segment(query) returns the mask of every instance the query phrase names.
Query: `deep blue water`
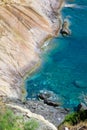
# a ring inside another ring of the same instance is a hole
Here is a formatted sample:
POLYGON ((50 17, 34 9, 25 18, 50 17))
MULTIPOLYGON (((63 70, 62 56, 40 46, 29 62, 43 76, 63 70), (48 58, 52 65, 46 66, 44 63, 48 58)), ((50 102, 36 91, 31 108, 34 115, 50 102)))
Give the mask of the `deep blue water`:
POLYGON ((47 49, 43 52, 42 57, 43 62, 39 70, 34 74, 30 77, 26 79, 26 86, 28 93, 27 97, 30 98, 34 98, 39 91, 45 89, 50 90, 57 94, 63 106, 66 107, 70 108, 74 107, 83 100, 83 95, 86 95, 87 93, 87 47, 87 0, 77 0, 75 1, 73 0, 72 4, 74 4, 78 5, 72 8, 64 8, 62 11, 63 19, 68 18, 68 19, 70 22, 70 28, 72 32, 72 35, 69 37, 65 37, 65 38, 60 35, 60 36, 52 40, 48 46, 48 48, 52 48, 51 49, 47 49), (72 83, 76 81, 81 81, 83 85, 79 87, 72 83), (85 83, 85 88, 84 86, 85 83))

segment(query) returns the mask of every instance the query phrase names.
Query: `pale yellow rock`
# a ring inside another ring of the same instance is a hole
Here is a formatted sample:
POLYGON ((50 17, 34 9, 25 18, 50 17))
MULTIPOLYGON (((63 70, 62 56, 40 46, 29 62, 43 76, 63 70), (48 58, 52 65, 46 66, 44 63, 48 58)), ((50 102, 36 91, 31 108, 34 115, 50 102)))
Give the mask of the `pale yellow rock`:
POLYGON ((39 58, 40 52, 40 47, 43 42, 46 38, 55 36, 58 34, 61 24, 61 19, 60 21, 61 16, 59 15, 59 11, 63 3, 63 0, 14 0, 0 0, 0 95, 5 95, 9 97, 20 98, 21 98, 22 94, 22 89, 23 79, 27 72, 29 72, 40 60, 40 56, 39 58))

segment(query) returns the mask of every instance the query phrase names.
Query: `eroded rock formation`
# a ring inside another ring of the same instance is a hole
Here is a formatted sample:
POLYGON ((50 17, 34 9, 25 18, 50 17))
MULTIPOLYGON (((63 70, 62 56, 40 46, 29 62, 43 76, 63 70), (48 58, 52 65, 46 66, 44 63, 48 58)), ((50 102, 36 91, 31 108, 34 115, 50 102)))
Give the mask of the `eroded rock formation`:
POLYGON ((9 97, 21 98, 22 92, 23 94, 22 86, 23 82, 23 78, 26 74, 28 72, 40 61, 39 54, 40 56, 40 47, 46 38, 56 36, 58 33, 60 29, 61 23, 60 16, 59 12, 63 3, 63 0, 0 0, 0 95, 5 95, 9 97))

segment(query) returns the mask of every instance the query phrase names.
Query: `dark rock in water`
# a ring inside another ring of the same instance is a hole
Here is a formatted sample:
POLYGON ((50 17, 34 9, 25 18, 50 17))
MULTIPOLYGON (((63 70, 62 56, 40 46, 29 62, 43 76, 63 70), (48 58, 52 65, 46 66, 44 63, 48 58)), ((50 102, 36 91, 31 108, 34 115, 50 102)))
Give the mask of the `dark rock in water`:
POLYGON ((61 29, 60 33, 64 36, 68 36, 69 35, 68 31, 64 30, 61 29))
POLYGON ((43 100, 47 100, 46 99, 51 97, 51 93, 47 92, 46 93, 42 92, 44 93, 39 93, 38 95, 38 99, 39 98, 43 100))
POLYGON ((76 87, 81 88, 87 88, 87 82, 79 80, 75 80, 73 83, 76 87))
POLYGON ((78 112, 78 111, 83 110, 87 110, 87 106, 83 103, 81 103, 77 105, 78 106, 73 109, 78 112))
POLYGON ((56 107, 60 105, 60 104, 54 101, 48 100, 44 100, 44 104, 45 103, 48 105, 56 107))
POLYGON ((59 103, 58 96, 51 91, 43 90, 39 92, 41 93, 38 94, 38 98, 43 100, 45 104, 52 106, 54 106, 55 107, 61 105, 59 103))
POLYGON ((64 36, 70 35, 71 34, 71 30, 70 32, 68 21, 64 21, 63 25, 62 26, 62 30, 61 28, 60 33, 64 36))

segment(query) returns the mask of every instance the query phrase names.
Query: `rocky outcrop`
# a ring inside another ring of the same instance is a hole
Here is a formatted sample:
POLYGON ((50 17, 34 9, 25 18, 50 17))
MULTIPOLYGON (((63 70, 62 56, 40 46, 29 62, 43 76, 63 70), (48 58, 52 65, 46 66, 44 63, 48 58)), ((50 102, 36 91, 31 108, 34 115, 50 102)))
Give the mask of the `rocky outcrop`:
POLYGON ((14 0, 0 0, 0 95, 5 95, 9 97, 21 98, 22 94, 24 91, 22 88, 24 76, 36 65, 39 63, 40 59, 39 57, 40 53, 40 47, 41 45, 47 38, 52 37, 57 35, 60 29, 61 23, 61 21, 59 11, 60 10, 63 3, 63 0, 14 0))
MULTIPOLYGON (((4 101, 6 104, 11 104, 9 105, 13 107, 11 108, 16 108, 16 110, 20 110, 18 108, 21 107, 20 108, 25 110, 26 112, 26 109, 30 111, 31 112, 30 117, 31 117, 35 118, 31 115, 34 115, 34 112, 37 116, 35 117, 39 119, 39 116, 37 115, 41 115, 41 118, 42 116, 45 120, 49 121, 49 122, 57 127, 59 125, 61 124, 59 123, 62 123, 65 117, 69 112, 67 112, 67 110, 61 107, 56 107, 50 106, 46 104, 45 105, 42 101, 32 100, 27 100, 27 101, 23 103, 23 102, 20 101, 22 100, 11 99, 5 98, 4 101), (18 107, 16 107, 14 106, 20 106, 17 108, 18 107)), ((15 113, 17 113, 16 111, 15 113)))
POLYGON ((78 112, 82 110, 87 110, 87 106, 83 103, 81 101, 81 103, 77 105, 74 109, 74 110, 78 112))
POLYGON ((69 22, 66 20, 65 19, 62 25, 62 27, 60 31, 60 32, 62 35, 63 36, 68 36, 72 33, 71 32, 69 28, 69 22))
POLYGON ((46 105, 47 103, 47 105, 55 107, 60 106, 59 100, 57 95, 51 91, 46 90, 42 90, 42 92, 41 90, 37 96, 37 98, 43 100, 46 105))

